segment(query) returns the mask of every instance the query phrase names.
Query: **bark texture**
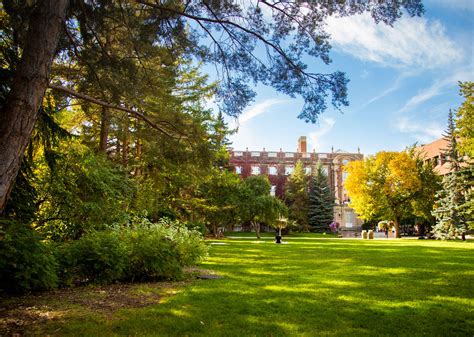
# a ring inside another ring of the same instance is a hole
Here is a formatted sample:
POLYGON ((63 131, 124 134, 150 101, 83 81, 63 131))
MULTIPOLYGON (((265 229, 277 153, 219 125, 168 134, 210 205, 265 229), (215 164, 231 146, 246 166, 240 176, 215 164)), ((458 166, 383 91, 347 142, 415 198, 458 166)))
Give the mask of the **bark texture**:
POLYGON ((108 143, 108 139, 110 123, 110 112, 108 107, 102 107, 100 133, 99 152, 106 153, 107 151, 108 143))
POLYGON ((11 90, 0 115, 0 214, 4 209, 18 173, 23 155, 31 135, 45 91, 48 85, 52 63, 54 58, 60 34, 65 18, 65 14, 68 4, 68 0, 44 0, 38 2, 37 6, 30 16, 29 27, 21 61, 16 71, 11 90))

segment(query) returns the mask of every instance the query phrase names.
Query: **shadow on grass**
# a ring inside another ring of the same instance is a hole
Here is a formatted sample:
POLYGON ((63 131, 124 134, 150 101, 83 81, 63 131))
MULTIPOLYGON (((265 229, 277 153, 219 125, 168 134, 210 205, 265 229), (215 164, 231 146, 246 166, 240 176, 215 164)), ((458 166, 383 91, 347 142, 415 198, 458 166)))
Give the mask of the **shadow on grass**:
POLYGON ((59 328, 63 335, 247 336, 472 336, 474 329, 473 314, 474 310, 473 291, 474 266, 473 244, 405 241, 377 242, 341 240, 295 240, 287 245, 278 245, 268 242, 260 244, 236 240, 226 245, 212 245, 210 258, 203 266, 222 275, 223 279, 199 280, 185 286, 179 294, 167 298, 159 304, 145 308, 120 310, 112 319, 70 319, 64 324, 51 325, 45 331, 49 333, 59 328))

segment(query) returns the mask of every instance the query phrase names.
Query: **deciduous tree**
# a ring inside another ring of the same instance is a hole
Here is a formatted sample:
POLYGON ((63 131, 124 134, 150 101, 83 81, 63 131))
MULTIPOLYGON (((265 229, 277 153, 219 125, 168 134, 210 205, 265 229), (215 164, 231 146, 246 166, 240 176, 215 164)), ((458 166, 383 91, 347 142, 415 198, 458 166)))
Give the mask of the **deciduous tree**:
POLYGON ((307 230, 308 228, 308 186, 309 180, 305 172, 302 161, 298 161, 295 166, 294 170, 290 176, 285 186, 285 200, 289 210, 289 219, 295 221, 300 229, 307 230))
POLYGON ((344 169, 349 173, 345 185, 351 199, 351 205, 362 219, 392 219, 394 222, 396 237, 400 237, 400 229, 401 219, 413 213, 412 203, 422 188, 422 183, 418 174, 415 160, 411 158, 407 152, 380 152, 373 156, 369 156, 363 160, 350 162, 344 169))

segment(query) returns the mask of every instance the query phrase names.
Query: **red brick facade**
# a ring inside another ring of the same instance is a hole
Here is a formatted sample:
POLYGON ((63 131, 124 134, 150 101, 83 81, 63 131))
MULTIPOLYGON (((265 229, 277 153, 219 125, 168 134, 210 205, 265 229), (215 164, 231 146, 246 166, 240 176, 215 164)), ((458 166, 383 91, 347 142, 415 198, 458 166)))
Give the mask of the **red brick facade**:
POLYGON ((306 137, 301 137, 298 141, 298 152, 269 151, 251 151, 247 150, 243 151, 230 150, 230 162, 232 169, 244 179, 251 175, 267 175, 272 185, 272 192, 277 196, 281 198, 284 196, 285 186, 287 179, 298 160, 302 162, 308 175, 318 162, 321 162, 327 173, 330 186, 336 198, 335 213, 335 219, 340 222, 343 227, 346 222, 352 224, 348 227, 355 227, 359 226, 361 222, 347 205, 349 199, 343 185, 345 174, 342 167, 350 161, 363 159, 363 155, 359 153, 348 153, 343 151, 339 151, 328 153, 307 153, 306 137))

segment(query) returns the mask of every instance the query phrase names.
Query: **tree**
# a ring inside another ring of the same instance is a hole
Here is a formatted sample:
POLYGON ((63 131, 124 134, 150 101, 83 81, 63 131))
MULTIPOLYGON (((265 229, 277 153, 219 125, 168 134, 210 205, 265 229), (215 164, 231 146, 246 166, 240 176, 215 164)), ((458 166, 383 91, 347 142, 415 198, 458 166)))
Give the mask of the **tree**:
POLYGON ((458 140, 456 134, 456 128, 453 113, 450 109, 448 116, 448 127, 444 137, 448 142, 448 148, 443 152, 449 159, 451 171, 443 177, 443 189, 437 194, 437 198, 433 212, 433 214, 436 218, 436 224, 433 229, 433 233, 437 238, 448 239, 453 239, 460 235, 463 235, 467 229, 468 220, 465 212, 462 211, 462 206, 466 204, 469 193, 472 176, 466 180, 466 173, 470 172, 463 162, 463 159, 458 150, 458 140))
POLYGON ((420 228, 421 233, 431 229, 431 225, 436 221, 432 213, 436 198, 436 195, 442 186, 441 182, 441 178, 434 170, 432 163, 423 159, 423 153, 417 152, 415 146, 409 149, 409 156, 416 161, 416 169, 421 183, 421 187, 417 194, 412 201, 413 213, 419 225, 424 227, 420 228))
POLYGON ((396 238, 400 237, 400 225, 402 219, 413 213, 413 202, 419 194, 422 187, 422 183, 418 174, 415 160, 406 152, 380 152, 373 156, 369 156, 363 160, 350 162, 344 169, 349 173, 345 185, 351 199, 351 205, 362 219, 381 219, 379 220, 391 219, 394 221, 395 233, 396 238))
MULTIPOLYGON (((178 53, 220 65, 218 72, 221 84, 216 91, 217 100, 226 114, 237 116, 255 95, 250 86, 251 80, 269 85, 286 94, 302 96, 306 102, 299 117, 307 121, 315 122, 319 114, 326 109, 326 98, 329 92, 332 96, 331 103, 337 108, 347 105, 347 80, 343 73, 323 74, 311 73, 302 61, 305 55, 321 58, 323 62, 329 63, 329 36, 324 30, 323 20, 330 15, 346 16, 369 11, 377 22, 382 21, 390 25, 401 16, 403 8, 412 16, 423 14, 423 9, 420 0, 394 2, 352 2, 342 5, 338 2, 280 2, 260 1, 255 4, 241 5, 232 1, 183 1, 162 2, 141 0, 132 2, 120 2, 98 1, 94 2, 76 1, 70 3, 66 0, 43 0, 35 2, 4 1, 4 8, 8 18, 2 20, 7 34, 11 33, 17 51, 21 50, 21 62, 12 71, 11 79, 5 82, 9 87, 8 96, 1 106, 0 127, 0 212, 3 212, 21 163, 22 156, 29 141, 42 99, 48 84, 52 88, 104 107, 103 114, 103 138, 107 131, 107 109, 116 109, 127 113, 166 133, 166 129, 147 117, 142 112, 141 105, 115 104, 106 101, 106 95, 101 99, 82 94, 73 85, 67 88, 61 85, 50 84, 51 65, 55 59, 74 66, 76 59, 63 53, 64 49, 74 49, 83 42, 92 41, 107 55, 107 42, 95 34, 96 23, 113 17, 116 12, 125 13, 128 20, 116 20, 115 25, 131 22, 133 18, 140 17, 137 23, 116 28, 133 33, 122 35, 119 44, 130 41, 126 46, 132 46, 130 55, 123 55, 122 60, 135 59, 146 69, 148 59, 141 51, 147 46, 159 45, 172 49, 178 53), (267 59, 259 58, 256 49, 265 47, 267 59), (134 34, 132 27, 142 27, 141 34, 134 34), (139 36, 138 41, 133 40, 132 36, 139 36), (210 40, 212 45, 206 45, 210 40)), ((124 74, 125 79, 130 80, 129 74, 124 74)))
POLYGON ((309 194, 308 217, 308 221, 309 225, 313 231, 321 232, 330 231, 329 226, 333 220, 334 216, 334 197, 328 183, 328 178, 320 162, 316 167, 315 171, 311 178, 309 194))
POLYGON ((461 94, 465 99, 461 106, 458 109, 456 113, 456 134, 459 138, 459 150, 462 156, 467 156, 472 161, 474 158, 474 82, 465 82, 460 84, 460 90, 461 94))
POLYGON ((297 222, 298 227, 306 231, 308 227, 308 178, 304 170, 303 163, 299 160, 295 166, 294 170, 288 179, 285 188, 285 200, 289 210, 289 219, 297 222))
POLYGON ((286 207, 280 200, 270 195, 270 182, 266 176, 252 176, 243 181, 241 188, 238 210, 241 221, 250 223, 255 232, 258 239, 260 239, 260 229, 261 223, 272 224, 281 216, 281 214, 286 212, 286 207))

